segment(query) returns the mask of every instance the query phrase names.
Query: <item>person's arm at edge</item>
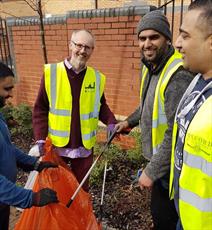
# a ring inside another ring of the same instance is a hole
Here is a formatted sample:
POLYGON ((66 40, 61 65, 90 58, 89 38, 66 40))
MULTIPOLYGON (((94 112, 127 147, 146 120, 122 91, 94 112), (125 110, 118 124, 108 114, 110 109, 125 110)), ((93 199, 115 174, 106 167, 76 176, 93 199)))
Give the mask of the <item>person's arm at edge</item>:
POLYGON ((16 158, 17 166, 21 168, 25 171, 30 171, 34 170, 35 165, 38 160, 38 158, 33 156, 29 156, 29 155, 25 153, 21 150, 15 146, 13 146, 14 148, 13 150, 16 158))
POLYGON ((33 193, 32 190, 25 189, 21 187, 15 185, 15 183, 13 183, 7 179, 2 175, 0 175, 0 203, 11 205, 22 208, 28 208, 32 206, 32 197, 33 193))
POLYGON ((104 123, 106 125, 112 124, 116 124, 117 122, 117 121, 113 113, 110 109, 106 101, 106 99, 104 93, 103 94, 101 98, 101 102, 100 100, 101 103, 99 117, 100 121, 104 123))
POLYGON ((132 114, 128 116, 126 120, 127 120, 128 123, 130 128, 133 128, 139 124, 139 121, 141 117, 140 110, 140 105, 132 114))

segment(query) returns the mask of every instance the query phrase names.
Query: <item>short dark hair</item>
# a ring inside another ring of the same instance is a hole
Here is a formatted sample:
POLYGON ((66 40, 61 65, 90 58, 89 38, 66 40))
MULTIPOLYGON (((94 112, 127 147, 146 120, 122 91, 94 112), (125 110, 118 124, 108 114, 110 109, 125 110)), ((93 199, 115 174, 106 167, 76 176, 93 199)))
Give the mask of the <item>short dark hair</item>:
POLYGON ((10 76, 14 77, 14 73, 13 72, 8 66, 1 62, 0 63, 0 78, 4 78, 10 76))
POLYGON ((188 10, 201 10, 202 12, 199 16, 199 20, 198 24, 200 25, 200 29, 207 35, 205 36, 210 36, 212 33, 212 0, 195 0, 189 5, 188 10))

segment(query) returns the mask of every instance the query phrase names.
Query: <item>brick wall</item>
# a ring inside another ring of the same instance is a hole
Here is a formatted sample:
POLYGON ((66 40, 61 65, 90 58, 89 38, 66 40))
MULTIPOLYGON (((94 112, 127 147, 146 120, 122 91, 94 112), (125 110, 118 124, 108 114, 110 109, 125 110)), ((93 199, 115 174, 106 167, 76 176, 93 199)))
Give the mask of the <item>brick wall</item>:
MULTIPOLYGON (((64 17, 56 17, 45 20, 45 35, 49 62, 59 62, 69 55, 68 45, 70 36, 73 30, 83 28, 91 30, 96 39, 96 47, 88 65, 92 66, 105 74, 107 78, 105 92, 108 103, 113 112, 118 116, 126 116, 133 112, 139 104, 140 60, 140 55, 138 47, 135 28, 140 18, 151 9, 148 7, 136 7, 132 10, 129 6, 129 8, 122 8, 102 10, 82 11, 72 11, 64 17)), ((14 103, 17 104, 24 102, 33 106, 39 88, 40 80, 43 74, 43 60, 39 27, 36 19, 32 18, 30 22, 21 20, 12 19, 8 20, 9 31, 11 35, 10 43, 14 57, 17 76, 17 83, 14 95, 14 103)))
MULTIPOLYGON (((104 73, 107 77, 106 88, 105 93, 109 104, 114 113, 119 115, 126 116, 135 109, 139 102, 139 77, 140 55, 137 45, 137 41, 135 33, 135 26, 142 15, 134 15, 102 16, 100 11, 100 17, 73 17, 70 15, 58 23, 57 20, 51 19, 51 23, 45 23, 45 35, 49 62, 57 62, 62 60, 69 54, 68 47, 68 43, 71 33, 75 29, 85 28, 91 30, 96 39, 96 47, 92 57, 89 62, 89 64, 104 73)), ((23 25, 19 22, 10 20, 8 24, 11 31, 16 70, 17 70, 18 83, 16 87, 16 96, 14 102, 17 103, 24 102, 32 106, 35 100, 38 90, 40 80, 43 73, 43 61, 40 34, 38 25, 29 25, 24 20, 23 25)), ((148 11, 147 7, 139 9, 142 12, 148 11)), ((72 14, 77 13, 73 11, 72 14)))
POLYGON ((96 48, 89 64, 102 71, 107 76, 106 89, 106 96, 113 111, 117 114, 126 115, 138 105, 139 65, 140 61, 135 35, 135 25, 140 17, 134 16, 121 16, 117 17, 94 18, 78 19, 68 19, 68 25, 69 35, 73 29, 85 28, 90 30, 94 33, 96 40, 96 48), (130 100, 130 104, 125 102, 130 100))
MULTIPOLYGON (((106 11, 96 11, 97 16, 90 17, 88 12, 73 11, 66 17, 49 19, 45 24, 45 35, 49 62, 59 62, 69 55, 68 46, 70 36, 73 30, 84 28, 91 30, 96 39, 96 47, 89 64, 105 74, 107 78, 105 92, 108 103, 113 112, 118 115, 126 116, 138 106, 139 102, 139 75, 140 55, 138 50, 135 32, 136 25, 141 16, 149 10, 149 8, 139 8, 140 15, 136 15, 129 11, 124 11, 120 8, 118 13, 110 10, 106 11), (83 12, 88 14, 80 16, 83 12)), ((12 49, 15 59, 15 64, 17 76, 17 83, 14 95, 14 103, 17 104, 24 102, 32 106, 35 100, 39 88, 40 80, 43 74, 43 60, 39 27, 36 20, 32 18, 31 23, 34 25, 29 25, 27 21, 8 20, 9 29, 11 36, 12 49)), ((125 141, 125 146, 134 144, 134 141, 125 141)), ((105 137, 100 134, 99 140, 105 137)))
MULTIPOLYGON (((35 100, 38 90, 39 85, 43 70, 43 60, 39 27, 38 25, 25 26, 13 26, 11 27, 13 43, 13 51, 15 59, 15 63, 17 76, 17 82, 14 101, 16 105, 17 104, 24 102, 32 106, 35 100)), ((64 57, 67 56, 68 51, 67 42, 67 33, 66 24, 56 24, 54 25, 45 25, 45 29, 46 45, 48 54, 48 58, 49 62, 57 62, 63 60, 64 57)))

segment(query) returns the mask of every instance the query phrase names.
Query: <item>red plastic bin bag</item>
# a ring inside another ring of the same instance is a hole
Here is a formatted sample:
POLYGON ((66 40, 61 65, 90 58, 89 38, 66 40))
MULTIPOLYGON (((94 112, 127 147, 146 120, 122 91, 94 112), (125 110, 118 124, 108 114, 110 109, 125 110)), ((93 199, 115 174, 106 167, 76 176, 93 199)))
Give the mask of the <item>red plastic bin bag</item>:
POLYGON ((93 212, 90 195, 81 189, 68 209, 66 205, 75 191, 79 184, 71 171, 68 167, 62 160, 52 149, 51 143, 48 139, 46 142, 46 153, 44 157, 43 156, 43 161, 50 161, 59 164, 59 168, 52 168, 43 170, 38 176, 35 182, 33 189, 35 192, 45 187, 51 188, 55 190, 59 199, 59 203, 55 204, 50 204, 46 206, 42 207, 33 207, 29 209, 25 209, 22 214, 18 222, 15 227, 15 230, 44 230, 48 229, 53 230, 97 230, 101 229, 101 224, 97 223, 96 217, 93 212))

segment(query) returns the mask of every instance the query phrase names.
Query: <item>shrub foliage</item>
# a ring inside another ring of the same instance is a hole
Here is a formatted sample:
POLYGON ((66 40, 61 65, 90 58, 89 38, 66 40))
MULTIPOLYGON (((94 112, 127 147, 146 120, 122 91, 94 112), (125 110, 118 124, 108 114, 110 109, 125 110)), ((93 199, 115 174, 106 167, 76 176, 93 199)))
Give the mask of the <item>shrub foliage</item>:
POLYGON ((0 109, 0 111, 3 115, 7 123, 11 133, 12 137, 18 136, 27 137, 31 137, 31 139, 33 134, 32 129, 32 112, 30 107, 26 104, 21 104, 17 106, 13 106, 12 104, 9 104, 4 107, 0 109))

